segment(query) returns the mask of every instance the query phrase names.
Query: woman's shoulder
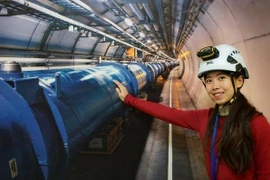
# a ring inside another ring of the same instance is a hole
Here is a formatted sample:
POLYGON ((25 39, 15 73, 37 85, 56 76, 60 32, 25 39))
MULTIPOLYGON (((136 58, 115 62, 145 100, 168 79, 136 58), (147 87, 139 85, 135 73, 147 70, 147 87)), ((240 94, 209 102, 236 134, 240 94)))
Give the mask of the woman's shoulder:
POLYGON ((254 117, 252 121, 251 122, 251 128, 253 132, 260 133, 264 133, 262 134, 266 133, 269 134, 270 130, 270 125, 267 119, 263 114, 259 113, 257 113, 254 117))
POLYGON ((269 123, 266 117, 261 113, 256 113, 253 118, 251 122, 251 124, 257 125, 256 124, 258 125, 263 124, 265 124, 265 123, 269 125, 269 123))

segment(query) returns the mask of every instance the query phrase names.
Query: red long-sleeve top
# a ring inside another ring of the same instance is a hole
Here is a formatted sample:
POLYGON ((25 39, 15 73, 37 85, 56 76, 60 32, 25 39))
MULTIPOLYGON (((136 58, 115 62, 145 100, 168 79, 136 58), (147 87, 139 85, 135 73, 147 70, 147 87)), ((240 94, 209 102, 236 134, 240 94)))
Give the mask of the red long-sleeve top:
MULTIPOLYGON (((251 130, 254 143, 254 148, 253 157, 250 168, 243 173, 237 176, 231 168, 221 159, 219 163, 216 176, 217 180, 270 180, 270 126, 265 117, 261 115, 254 118, 251 123, 251 130)), ((168 107, 161 104, 151 102, 139 99, 134 97, 130 95, 127 95, 124 101, 124 103, 142 111, 150 115, 167 122, 173 124, 197 131, 200 135, 200 139, 203 140, 205 135, 210 114, 213 109, 191 110, 186 111, 168 107)), ((206 165, 207 170, 209 178, 211 179, 211 162, 210 155, 209 151, 204 150, 204 154, 206 165)), ((223 127, 224 123, 224 117, 220 116, 219 119, 219 127, 223 127)), ((216 140, 220 138, 222 132, 222 128, 218 128, 216 140)), ((217 152, 217 144, 214 151, 217 152)))

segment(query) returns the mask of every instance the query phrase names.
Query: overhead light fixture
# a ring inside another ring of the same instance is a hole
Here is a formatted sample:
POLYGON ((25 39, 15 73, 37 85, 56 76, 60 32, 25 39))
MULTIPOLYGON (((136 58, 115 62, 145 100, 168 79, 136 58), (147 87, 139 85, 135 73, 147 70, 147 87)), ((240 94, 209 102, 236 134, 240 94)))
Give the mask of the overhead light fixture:
POLYGON ((113 47, 115 44, 115 42, 113 40, 111 44, 113 47))
POLYGON ((125 18, 124 21, 128 26, 133 26, 133 22, 128 18, 125 18))
POLYGON ((144 39, 145 35, 143 32, 142 32, 139 32, 140 37, 143 37, 144 39))
POLYGON ((89 30, 86 34, 86 37, 91 37, 92 36, 92 32, 90 31, 89 30))
POLYGON ((73 25, 70 25, 68 29, 69 32, 73 32, 74 28, 73 30, 73 25))
POLYGON ((2 7, 1 9, 0 7, 0 14, 3 15, 7 15, 8 13, 8 9, 2 7))

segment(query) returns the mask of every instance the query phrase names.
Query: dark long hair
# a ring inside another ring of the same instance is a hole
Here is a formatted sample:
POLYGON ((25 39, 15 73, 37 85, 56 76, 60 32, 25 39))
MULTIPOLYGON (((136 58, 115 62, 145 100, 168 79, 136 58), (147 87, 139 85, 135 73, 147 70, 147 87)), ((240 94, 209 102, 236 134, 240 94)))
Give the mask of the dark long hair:
MULTIPOLYGON (((218 139, 219 145, 220 158, 229 166, 233 169, 236 174, 240 174, 249 168, 252 159, 253 147, 253 141, 250 124, 253 118, 257 115, 259 115, 255 107, 251 105, 243 94, 238 90, 235 96, 236 98, 235 103, 234 101, 229 110, 229 115, 225 119, 224 128, 223 126, 222 134, 219 140, 218 139)), ((218 112, 218 105, 216 105, 210 117, 204 141, 205 148, 209 149, 209 141, 212 136, 215 119, 215 117, 218 112)))

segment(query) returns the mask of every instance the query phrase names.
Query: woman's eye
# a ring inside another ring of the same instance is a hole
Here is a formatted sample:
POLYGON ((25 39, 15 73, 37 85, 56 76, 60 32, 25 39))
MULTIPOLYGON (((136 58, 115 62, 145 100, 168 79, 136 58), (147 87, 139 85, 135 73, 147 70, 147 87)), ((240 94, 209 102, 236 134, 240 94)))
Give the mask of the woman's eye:
POLYGON ((225 76, 221 76, 220 75, 219 80, 222 80, 226 78, 225 76))
POLYGON ((213 81, 211 79, 207 79, 206 78, 205 83, 211 83, 213 81))

